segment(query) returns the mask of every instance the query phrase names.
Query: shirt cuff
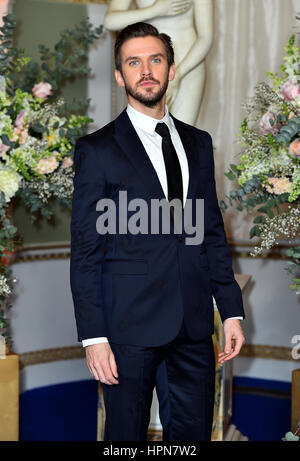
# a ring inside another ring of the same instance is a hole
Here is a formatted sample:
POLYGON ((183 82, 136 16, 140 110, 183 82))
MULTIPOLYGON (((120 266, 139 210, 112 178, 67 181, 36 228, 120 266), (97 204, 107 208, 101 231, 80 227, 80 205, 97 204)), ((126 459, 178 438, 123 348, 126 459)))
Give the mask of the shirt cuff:
POLYGON ((238 316, 234 317, 230 317, 224 320, 231 319, 236 319, 243 320, 243 317, 241 316, 238 316))
POLYGON ((82 346, 85 347, 91 345, 103 343, 109 342, 108 341, 107 337, 99 337, 97 338, 92 338, 84 340, 82 340, 82 346))

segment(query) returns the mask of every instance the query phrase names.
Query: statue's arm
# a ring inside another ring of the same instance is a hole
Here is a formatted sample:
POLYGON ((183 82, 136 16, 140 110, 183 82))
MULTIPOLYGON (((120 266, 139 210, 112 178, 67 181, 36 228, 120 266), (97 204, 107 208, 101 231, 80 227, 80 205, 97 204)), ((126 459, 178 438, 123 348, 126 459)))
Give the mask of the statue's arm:
POLYGON ((157 0, 150 6, 143 8, 127 9, 132 5, 132 0, 111 0, 104 19, 104 26, 109 30, 113 31, 120 30, 127 26, 136 22, 147 22, 147 21, 160 16, 172 16, 184 13, 190 6, 192 0, 157 0))
POLYGON ((213 43, 213 0, 194 0, 194 21, 197 34, 197 38, 192 46, 181 62, 177 63, 176 72, 179 75, 180 79, 204 60, 208 53, 213 43))
POLYGON ((112 31, 119 30, 125 27, 129 24, 136 22, 149 20, 153 17, 153 13, 151 11, 151 7, 140 9, 136 9, 128 10, 133 0, 111 0, 106 13, 104 20, 104 25, 107 29, 112 31))

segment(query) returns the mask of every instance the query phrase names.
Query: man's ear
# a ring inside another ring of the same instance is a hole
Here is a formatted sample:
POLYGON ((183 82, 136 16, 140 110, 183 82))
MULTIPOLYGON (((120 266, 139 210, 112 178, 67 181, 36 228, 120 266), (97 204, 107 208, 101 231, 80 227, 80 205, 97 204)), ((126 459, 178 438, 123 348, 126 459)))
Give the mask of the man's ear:
POLYGON ((125 83, 122 76, 121 72, 119 70, 115 69, 115 78, 117 82, 117 84, 121 87, 125 87, 125 83))
POLYGON ((176 68, 175 70, 175 65, 174 63, 170 66, 169 71, 169 81, 171 81, 175 78, 176 68))

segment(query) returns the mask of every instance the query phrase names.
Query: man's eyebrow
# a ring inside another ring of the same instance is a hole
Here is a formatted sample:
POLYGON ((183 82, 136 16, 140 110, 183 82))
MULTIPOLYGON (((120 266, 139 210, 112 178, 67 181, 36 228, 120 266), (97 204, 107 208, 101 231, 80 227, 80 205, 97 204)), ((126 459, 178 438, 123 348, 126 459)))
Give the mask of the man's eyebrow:
MULTIPOLYGON (((139 56, 130 56, 125 59, 125 63, 131 60, 138 59, 141 57, 139 56)), ((161 53, 158 53, 150 55, 150 58, 161 57, 165 58, 165 56, 161 53)))

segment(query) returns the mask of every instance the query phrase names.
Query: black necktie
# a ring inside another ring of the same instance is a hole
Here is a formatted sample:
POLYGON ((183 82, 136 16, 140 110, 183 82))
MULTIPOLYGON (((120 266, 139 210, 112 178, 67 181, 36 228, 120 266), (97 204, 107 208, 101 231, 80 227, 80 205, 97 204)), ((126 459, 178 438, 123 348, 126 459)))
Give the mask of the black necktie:
POLYGON ((183 189, 181 168, 177 154, 171 139, 170 133, 168 127, 165 123, 157 123, 155 131, 162 137, 162 150, 164 158, 165 165, 167 177, 168 189, 168 201, 170 201, 174 198, 179 198, 183 204, 183 189))

